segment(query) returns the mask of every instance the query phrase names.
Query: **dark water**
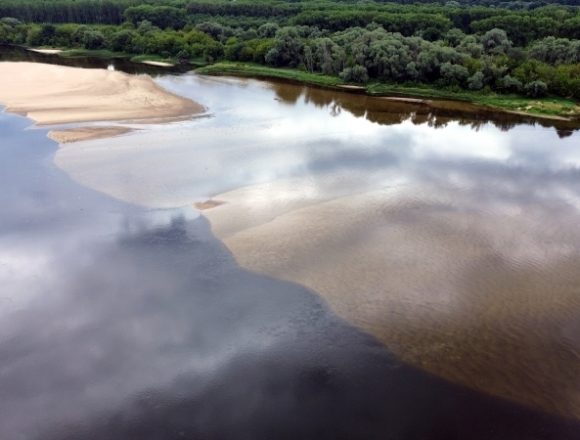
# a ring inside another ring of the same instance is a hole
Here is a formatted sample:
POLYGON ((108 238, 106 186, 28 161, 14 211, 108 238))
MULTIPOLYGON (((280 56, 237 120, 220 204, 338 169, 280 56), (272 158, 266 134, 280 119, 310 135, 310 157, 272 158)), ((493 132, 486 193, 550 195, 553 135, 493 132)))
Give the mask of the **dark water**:
MULTIPOLYGON (((0 122, 0 439, 357 439, 431 440, 463 439, 578 439, 580 424, 453 385, 400 362, 383 345, 335 316, 319 296, 299 285, 257 275, 238 266, 230 252, 212 235, 207 221, 191 208, 148 209, 117 200, 79 185, 51 163, 57 146, 45 137, 45 130, 29 129, 29 120, 2 112, 0 122)), ((318 161, 318 167, 328 167, 331 163, 318 161)))
POLYGON ((87 56, 77 56, 69 58, 60 56, 55 54, 47 54, 29 51, 23 48, 16 46, 8 46, 0 44, 0 61, 16 61, 37 62, 75 67, 90 68, 98 68, 105 69, 109 68, 133 74, 138 74, 145 73, 154 76, 166 74, 169 72, 177 73, 189 70, 184 66, 165 67, 161 67, 132 62, 125 58, 104 59, 85 57, 87 56))

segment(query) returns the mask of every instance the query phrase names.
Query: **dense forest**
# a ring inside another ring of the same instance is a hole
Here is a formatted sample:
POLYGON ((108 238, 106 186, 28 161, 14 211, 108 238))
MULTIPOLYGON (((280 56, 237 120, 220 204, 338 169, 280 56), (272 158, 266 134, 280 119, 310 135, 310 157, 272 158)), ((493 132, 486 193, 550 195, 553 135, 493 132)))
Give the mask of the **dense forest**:
POLYGON ((549 94, 580 99, 580 8, 577 0, 541 1, 461 0, 440 1, 400 0, 386 3, 377 1, 279 0, 162 0, 154 1, 118 0, 2 0, 0 6, 0 43, 106 50, 136 54, 147 54, 187 62, 194 60, 207 63, 223 60, 249 62, 275 67, 295 68, 307 72, 336 76, 353 83, 378 82, 412 84, 431 84, 452 90, 493 91, 540 97, 549 94))

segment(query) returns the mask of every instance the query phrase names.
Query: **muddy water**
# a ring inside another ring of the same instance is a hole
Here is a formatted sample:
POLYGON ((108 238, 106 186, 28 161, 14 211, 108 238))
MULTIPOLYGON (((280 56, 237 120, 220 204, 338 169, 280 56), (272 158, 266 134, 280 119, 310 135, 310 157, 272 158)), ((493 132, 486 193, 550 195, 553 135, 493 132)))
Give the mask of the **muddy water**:
POLYGON ((26 119, 0 114, 0 205, 0 279, 3 287, 0 308, 0 438, 49 439, 187 438, 574 439, 578 437, 579 349, 578 209, 579 205, 579 134, 488 115, 462 119, 423 107, 284 85, 187 75, 159 77, 163 86, 196 99, 212 110, 212 117, 160 126, 112 139, 70 144, 58 151, 42 130, 26 130, 26 119), (191 205, 212 198, 220 203, 206 203, 202 216, 191 205))

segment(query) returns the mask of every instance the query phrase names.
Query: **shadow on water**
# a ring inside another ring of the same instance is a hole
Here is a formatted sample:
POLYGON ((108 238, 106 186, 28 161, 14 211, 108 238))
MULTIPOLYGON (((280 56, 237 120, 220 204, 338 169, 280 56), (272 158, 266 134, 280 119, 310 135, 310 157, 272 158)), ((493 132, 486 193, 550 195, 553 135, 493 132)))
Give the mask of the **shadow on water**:
POLYGON ((537 125, 555 129, 559 137, 563 138, 571 135, 580 128, 580 121, 569 121, 553 119, 544 119, 504 112, 466 102, 446 100, 430 100, 412 99, 408 101, 369 96, 362 94, 334 91, 279 82, 271 81, 271 86, 281 102, 293 105, 303 96, 306 103, 312 103, 319 107, 328 107, 338 116, 343 109, 358 117, 363 117, 372 122, 382 125, 396 125, 408 120, 417 125, 425 124, 435 128, 444 128, 451 122, 458 122, 477 130, 490 123, 503 131, 507 131, 519 125, 537 125))
POLYGON ((132 74, 141 74, 145 73, 154 76, 170 73, 182 73, 191 69, 185 66, 159 67, 131 61, 127 58, 103 58, 83 56, 65 57, 54 54, 47 54, 30 51, 18 46, 9 46, 0 44, 0 61, 16 61, 37 62, 47 64, 53 64, 73 67, 106 69, 112 67, 117 70, 132 74))
POLYGON ((576 439, 580 425, 454 386, 403 364, 373 339, 333 315, 318 296, 298 285, 261 276, 240 268, 225 246, 213 236, 207 222, 190 209, 148 211, 115 201, 77 185, 49 163, 55 147, 40 130, 25 130, 27 120, 1 113, 0 192, 0 277, 4 289, 0 310, 0 438, 13 439, 291 439, 497 439, 576 439))

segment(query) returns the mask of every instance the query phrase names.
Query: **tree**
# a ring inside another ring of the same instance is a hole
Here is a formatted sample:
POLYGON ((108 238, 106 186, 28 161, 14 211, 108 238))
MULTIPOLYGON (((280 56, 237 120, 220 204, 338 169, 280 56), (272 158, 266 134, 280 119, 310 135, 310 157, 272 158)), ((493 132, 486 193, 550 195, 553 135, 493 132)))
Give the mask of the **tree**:
POLYGON ((449 85, 462 85, 466 81, 469 76, 469 72, 468 69, 461 65, 453 64, 446 62, 441 65, 440 72, 441 70, 441 76, 444 82, 449 85))
POLYGON ((483 88, 484 84, 483 79, 484 81, 484 76, 482 72, 480 71, 476 71, 468 80, 468 88, 471 90, 480 90, 483 88))
POLYGON ((186 23, 185 10, 170 6, 156 6, 145 4, 146 5, 133 6, 126 9, 124 13, 126 20, 131 22, 135 25, 145 20, 162 29, 168 28, 179 29, 183 28, 186 23))
POLYGON ((90 29, 85 32, 83 36, 83 46, 87 49, 99 49, 103 47, 105 42, 105 38, 103 34, 99 31, 90 29))
POLYGON ((346 56, 345 52, 342 48, 329 38, 321 38, 313 41, 312 47, 314 56, 314 65, 315 69, 325 74, 332 75, 336 75, 342 71, 346 60, 346 56))
POLYGON ((176 57, 178 61, 179 64, 186 64, 189 62, 190 56, 189 52, 186 50, 180 50, 176 55, 176 57))
POLYGON ((277 23, 273 22, 268 22, 263 24, 259 27, 257 31, 259 36, 262 38, 271 38, 275 36, 279 29, 279 25, 277 23))
POLYGON ((346 82, 362 83, 366 83, 369 79, 368 74, 366 67, 358 65, 354 65, 356 66, 344 68, 340 74, 341 79, 342 79, 346 82))
POLYGON ((546 96, 548 88, 546 83, 540 80, 536 80, 526 84, 524 89, 526 94, 527 95, 534 98, 537 98, 546 96))
POLYGON ((123 29, 113 34, 110 39, 110 47, 115 51, 132 51, 133 41, 135 37, 135 33, 129 30, 123 29))
POLYGON ((498 81, 498 85, 499 89, 508 92, 513 92, 517 93, 522 91, 522 84, 520 80, 509 75, 507 75, 498 81))
POLYGON ((494 28, 485 33, 482 37, 481 42, 486 53, 498 55, 499 54, 506 54, 507 50, 512 47, 512 43, 509 39, 506 33, 503 29, 494 28))
POLYGON ((266 55, 266 62, 273 66, 286 66, 295 67, 302 62, 302 51, 304 44, 300 38, 297 30, 291 27, 286 27, 281 29, 277 32, 274 46, 266 55))
POLYGON ((457 47, 457 50, 462 53, 464 53, 474 58, 480 58, 484 50, 483 45, 477 42, 477 40, 474 36, 470 35, 464 38, 457 47))
POLYGON ((453 47, 457 47, 463 40, 465 38, 465 34, 460 29, 454 28, 453 28, 446 33, 444 39, 449 45, 453 47))

